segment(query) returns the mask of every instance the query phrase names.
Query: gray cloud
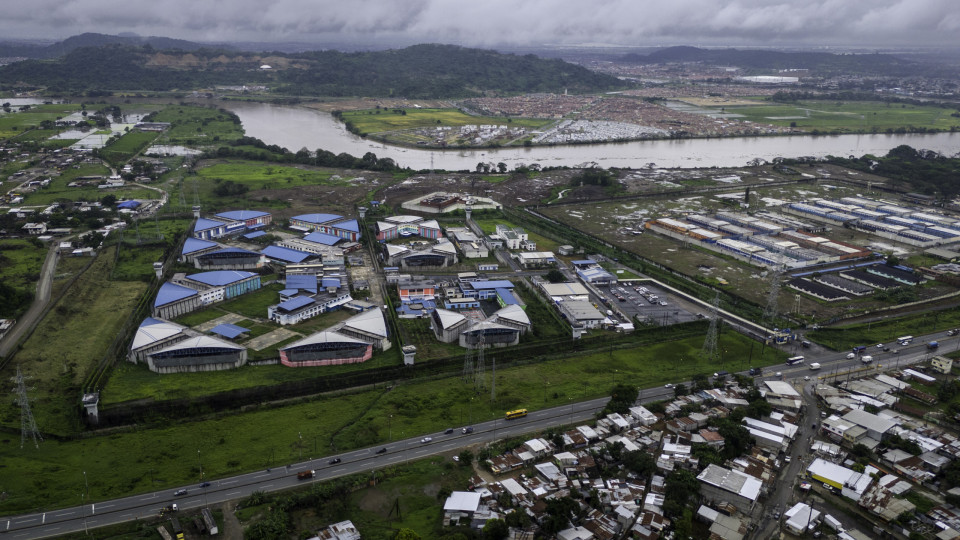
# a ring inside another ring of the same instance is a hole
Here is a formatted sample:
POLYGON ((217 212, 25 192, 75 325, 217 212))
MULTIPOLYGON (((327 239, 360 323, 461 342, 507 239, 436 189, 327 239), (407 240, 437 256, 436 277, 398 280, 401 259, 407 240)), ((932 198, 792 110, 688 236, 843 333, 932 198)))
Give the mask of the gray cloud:
POLYGON ((955 0, 593 0, 486 0, 478 3, 459 0, 274 0, 124 0, 33 0, 5 10, 0 25, 0 36, 10 38, 63 38, 82 32, 120 33, 132 32, 202 41, 335 41, 339 39, 383 43, 441 42, 475 46, 600 43, 623 45, 646 45, 668 43, 757 45, 801 44, 882 46, 956 46, 960 41, 960 13, 955 0))

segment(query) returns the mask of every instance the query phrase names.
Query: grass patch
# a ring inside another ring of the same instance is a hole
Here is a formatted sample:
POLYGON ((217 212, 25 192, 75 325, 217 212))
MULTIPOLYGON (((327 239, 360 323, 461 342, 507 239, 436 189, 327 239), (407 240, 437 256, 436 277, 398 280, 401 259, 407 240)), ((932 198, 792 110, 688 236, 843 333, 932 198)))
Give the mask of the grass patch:
POLYGON ((215 319, 226 314, 226 312, 220 309, 217 305, 203 310, 192 312, 175 319, 174 322, 183 325, 191 327, 196 326, 215 319))
MULTIPOLYGON (((144 283, 113 281, 107 280, 113 269, 114 247, 102 251, 93 264, 39 324, 34 332, 0 375, 6 379, 14 375, 16 366, 20 366, 25 376, 29 378, 32 389, 31 398, 34 416, 40 429, 46 433, 65 434, 74 433, 79 427, 76 411, 79 386, 87 373, 104 355, 146 287, 144 283)), ((19 407, 7 400, 0 407, 0 424, 19 430, 19 407)))
POLYGON ((239 314, 249 318, 260 319, 265 319, 267 316, 267 307, 279 303, 279 298, 278 293, 285 287, 281 284, 275 283, 263 287, 256 291, 242 295, 218 305, 219 308, 225 311, 239 314))
POLYGON ((2 239, 0 243, 0 282, 15 289, 13 296, 6 298, 5 302, 0 302, 0 317, 14 317, 26 310, 32 300, 41 269, 47 253, 47 247, 42 244, 38 245, 26 239, 2 239))
POLYGON ((25 194, 24 205, 33 205, 48 204, 59 201, 98 201, 108 194, 114 195, 118 198, 149 199, 157 198, 159 194, 151 190, 134 186, 107 190, 99 189, 96 184, 79 187, 72 187, 68 185, 79 177, 86 176, 99 176, 106 177, 110 175, 110 169, 104 165, 84 163, 77 168, 72 167, 64 171, 58 176, 52 179, 49 185, 35 192, 25 194))
POLYGON ((628 269, 622 268, 614 263, 605 261, 600 263, 600 266, 614 275, 621 280, 625 279, 634 280, 644 279, 644 278, 628 269))
POLYGON ((181 105, 173 105, 164 108, 153 115, 152 120, 158 122, 168 122, 172 124, 165 134, 166 143, 191 146, 210 145, 232 141, 240 138, 243 134, 243 129, 237 117, 226 111, 204 107, 181 105))
POLYGON ((507 125, 513 127, 526 127, 537 128, 555 121, 547 119, 494 117, 472 116, 452 108, 423 108, 419 109, 404 109, 405 115, 385 109, 371 109, 348 111, 342 112, 342 120, 353 125, 355 129, 363 133, 374 134, 383 132, 442 126, 487 125, 507 125))
POLYGON ((805 101, 792 104, 774 104, 743 106, 725 106, 725 112, 743 115, 743 119, 760 123, 787 126, 793 125, 804 130, 867 132, 893 130, 900 128, 930 128, 942 130, 949 130, 951 126, 960 126, 960 120, 949 116, 954 110, 933 106, 861 101, 805 101))
POLYGON ((101 156, 106 160, 116 165, 120 165, 126 162, 153 142, 159 134, 155 132, 132 131, 125 134, 104 147, 101 151, 101 156))
POLYGON ((55 121, 67 116, 81 108, 79 104, 55 104, 50 105, 32 105, 27 111, 19 111, 17 107, 12 107, 13 112, 5 114, 0 114, 0 139, 6 139, 22 133, 38 125, 45 120, 55 121))
POLYGON ((941 310, 921 313, 873 323, 852 325, 830 328, 822 328, 807 333, 806 337, 834 350, 846 350, 859 345, 869 345, 892 342, 898 337, 908 335, 921 335, 953 328, 960 327, 960 311, 952 308, 941 310))

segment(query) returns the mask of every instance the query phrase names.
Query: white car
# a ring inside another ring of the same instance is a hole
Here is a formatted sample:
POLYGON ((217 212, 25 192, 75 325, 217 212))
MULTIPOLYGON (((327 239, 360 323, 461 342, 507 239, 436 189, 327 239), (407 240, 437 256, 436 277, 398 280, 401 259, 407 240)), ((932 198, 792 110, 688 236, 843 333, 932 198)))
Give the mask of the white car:
POLYGON ((855 353, 851 352, 846 355, 846 359, 853 359, 856 357, 855 353))
POLYGON ((881 343, 876 345, 877 348, 881 348, 882 349, 884 345, 881 343))
POLYGON ((421 439, 421 443, 424 444, 428 443, 432 441, 432 437, 425 437, 421 439))
POLYGON ((672 388, 675 386, 671 383, 668 383, 663 386, 666 388, 672 388))

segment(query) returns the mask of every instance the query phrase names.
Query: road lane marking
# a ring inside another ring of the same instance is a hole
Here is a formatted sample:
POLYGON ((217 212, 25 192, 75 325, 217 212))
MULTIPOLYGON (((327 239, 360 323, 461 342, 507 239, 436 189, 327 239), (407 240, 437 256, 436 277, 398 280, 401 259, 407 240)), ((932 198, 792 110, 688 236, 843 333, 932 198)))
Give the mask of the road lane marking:
POLYGON ((95 513, 95 504, 91 504, 91 515, 94 515, 95 513))
POLYGON ((224 485, 225 485, 237 482, 237 481, 235 478, 234 480, 222 481, 221 484, 224 485))
POLYGON ((62 512, 54 514, 53 515, 54 517, 58 517, 72 514, 72 511, 64 511, 66 512, 62 512))
POLYGON ((238 495, 242 492, 238 491, 234 491, 236 492, 227 493, 228 496, 238 495))
POLYGON ((262 473, 264 474, 255 475, 254 478, 260 478, 270 476, 272 475, 269 473, 262 473))
POLYGON ((41 524, 45 524, 46 513, 44 513, 42 517, 42 519, 41 524))

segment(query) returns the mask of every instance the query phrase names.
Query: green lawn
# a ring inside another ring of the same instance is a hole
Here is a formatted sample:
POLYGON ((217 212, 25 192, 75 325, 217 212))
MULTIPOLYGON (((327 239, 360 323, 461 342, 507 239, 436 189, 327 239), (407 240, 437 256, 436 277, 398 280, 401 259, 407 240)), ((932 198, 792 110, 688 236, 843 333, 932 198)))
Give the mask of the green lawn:
POLYGON ((0 239, 0 282, 20 291, 15 297, 11 297, 4 302, 0 302, 0 317, 14 317, 22 313, 29 305, 34 293, 39 275, 48 250, 44 244, 36 245, 28 240, 0 239))
POLYGON ((853 101, 806 101, 793 104, 766 104, 751 106, 725 106, 725 112, 743 115, 743 119, 761 123, 788 126, 794 123, 796 127, 810 131, 815 129, 823 131, 882 131, 904 127, 921 127, 948 130, 952 126, 960 126, 960 119, 949 115, 956 110, 941 107, 877 102, 853 101))
POLYGON ((456 109, 442 109, 422 108, 420 109, 404 109, 405 114, 401 114, 385 109, 373 109, 346 111, 342 113, 342 118, 345 123, 349 122, 359 131, 367 134, 427 127, 448 126, 456 127, 474 124, 497 125, 536 128, 553 122, 555 120, 543 119, 470 116, 456 109))
POLYGON ((284 288, 282 284, 275 283, 263 287, 256 291, 242 295, 220 304, 216 306, 225 311, 239 314, 248 317, 258 319, 266 319, 267 315, 267 308, 278 303, 279 299, 278 293, 284 288))

